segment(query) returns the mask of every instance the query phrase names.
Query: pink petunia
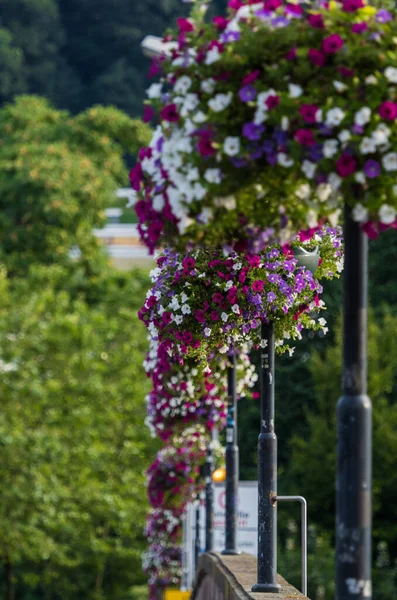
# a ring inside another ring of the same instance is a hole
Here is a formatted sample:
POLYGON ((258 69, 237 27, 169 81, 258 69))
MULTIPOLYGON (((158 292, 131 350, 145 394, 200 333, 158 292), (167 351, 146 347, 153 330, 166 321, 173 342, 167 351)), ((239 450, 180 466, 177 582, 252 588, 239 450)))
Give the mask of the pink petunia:
POLYGON ((251 84, 258 78, 261 72, 259 71, 261 70, 254 70, 248 74, 243 78, 242 83, 243 86, 251 84))
POLYGON ((322 43, 322 47, 323 51, 327 54, 332 54, 337 52, 344 44, 344 42, 342 38, 337 34, 333 34, 323 39, 322 43))
POLYGON ((297 51, 296 47, 294 47, 290 49, 285 56, 286 60, 292 60, 296 59, 297 55, 297 51))
POLYGON ((216 153, 216 149, 213 147, 211 139, 207 136, 201 136, 199 141, 198 144, 198 149, 199 153, 203 156, 212 156, 216 153))
POLYGON ((325 62, 326 58, 323 53, 316 49, 312 48, 308 50, 308 56, 313 65, 318 66, 323 66, 325 62))
POLYGON ((154 112, 154 111, 150 105, 146 104, 144 107, 144 109, 143 122, 147 123, 151 121, 153 118, 155 113, 154 112))
POLYGON ((396 119, 397 117, 397 103, 389 101, 385 101, 379 108, 379 115, 384 119, 392 121, 396 119))
POLYGON ((129 175, 130 182, 132 187, 135 191, 139 191, 140 189, 141 183, 143 179, 143 173, 142 168, 140 163, 137 163, 130 172, 129 175))
POLYGON ((343 153, 336 162, 336 169, 338 174, 343 178, 353 174, 356 170, 357 162, 355 158, 349 154, 343 153))
POLYGON ((266 99, 265 103, 267 106, 269 110, 270 110, 278 106, 280 99, 278 95, 271 95, 266 99))
POLYGON ((177 18, 177 24, 179 28, 180 31, 186 33, 194 31, 194 26, 192 22, 188 19, 184 18, 180 17, 182 18, 177 18))
POLYGON ((315 145, 316 142, 314 138, 313 133, 311 130, 303 129, 299 129, 295 134, 295 138, 301 145, 306 146, 310 146, 315 145))
POLYGON ((313 28, 322 29, 325 27, 322 15, 320 14, 310 14, 308 18, 309 23, 313 28))
POLYGON ((160 113, 161 119, 170 122, 175 122, 179 121, 179 115, 178 113, 176 104, 172 103, 172 104, 167 105, 162 109, 160 113))
POLYGON ((225 17, 221 16, 214 16, 212 20, 215 26, 217 27, 218 31, 223 31, 226 27, 228 23, 228 21, 225 17))
POLYGON ((352 33, 359 34, 363 33, 364 31, 368 30, 368 25, 365 21, 358 23, 354 23, 351 28, 352 33))
POLYGON ((277 8, 281 6, 282 2, 282 0, 266 0, 263 7, 265 12, 271 12, 277 10, 277 8))
POLYGON ((196 309, 195 316, 196 320, 201 323, 204 323, 206 320, 205 312, 203 310, 199 309, 197 311, 196 309))
POLYGON ((303 118, 307 123, 312 123, 310 124, 316 123, 316 115, 319 109, 316 105, 308 104, 303 104, 300 109, 300 113, 303 118))
POLYGON ((257 292, 261 292, 263 290, 264 286, 264 281, 262 280, 255 280, 252 285, 252 287, 253 291, 257 292))
POLYGON ((365 5, 364 0, 344 0, 343 3, 343 10, 346 12, 354 12, 358 10, 359 8, 363 8, 365 5))

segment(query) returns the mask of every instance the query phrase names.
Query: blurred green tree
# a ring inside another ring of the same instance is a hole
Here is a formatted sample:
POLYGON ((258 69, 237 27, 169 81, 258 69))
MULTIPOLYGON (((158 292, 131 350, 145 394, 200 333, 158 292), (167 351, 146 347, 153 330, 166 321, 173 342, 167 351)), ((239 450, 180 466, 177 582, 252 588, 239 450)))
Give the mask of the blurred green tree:
MULTIPOLYGON (((0 416, 0 478, 2 485, 0 508, 0 556, 4 566, 4 580, 1 587, 7 600, 17 598, 74 599, 78 597, 94 600, 128 598, 127 589, 141 582, 140 555, 145 545, 142 529, 147 507, 145 489, 145 466, 154 450, 144 426, 146 378, 141 365, 146 349, 146 335, 136 316, 136 299, 129 303, 111 279, 105 295, 94 305, 57 287, 68 275, 63 268, 35 265, 28 276, 7 281, 4 269, 0 274, 0 394, 2 401, 0 416)), ((143 296, 145 278, 139 275, 131 289, 143 296)))
POLYGON ((134 153, 148 140, 149 128, 140 122, 132 120, 118 109, 95 106, 72 118, 68 112, 55 110, 45 99, 24 95, 0 110, 0 248, 0 257, 7 261, 9 273, 22 272, 32 262, 67 264, 71 262, 71 249, 78 248, 80 255, 78 262, 94 270, 100 259, 99 244, 93 234, 93 228, 104 223, 104 209, 114 201, 116 187, 127 185, 128 179, 124 156, 126 152, 134 153))

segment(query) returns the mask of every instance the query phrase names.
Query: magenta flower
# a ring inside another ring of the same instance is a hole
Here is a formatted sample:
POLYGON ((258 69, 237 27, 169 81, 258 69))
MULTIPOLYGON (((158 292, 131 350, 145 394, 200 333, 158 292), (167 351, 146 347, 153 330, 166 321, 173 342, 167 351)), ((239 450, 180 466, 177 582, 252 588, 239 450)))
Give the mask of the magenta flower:
POLYGON ((343 10, 346 12, 354 12, 361 8, 365 6, 364 0, 344 0, 343 3, 343 10))
POLYGON ((390 120, 395 120, 397 117, 397 103, 389 101, 385 101, 379 108, 379 114, 383 119, 390 120))
POLYGON ((231 9, 236 10, 236 11, 244 5, 244 2, 241 0, 229 0, 228 5, 231 9))
POLYGON ((297 55, 297 52, 296 47, 292 47, 285 56, 286 60, 292 60, 296 59, 297 55))
POLYGON ((162 316, 162 320, 164 324, 168 325, 172 320, 172 316, 171 312, 164 312, 162 316))
POLYGON ((151 121, 153 118, 155 113, 151 106, 147 104, 146 103, 144 107, 143 122, 147 123, 151 121))
POLYGON ((221 16, 214 16, 212 20, 215 26, 217 27, 218 31, 223 31, 226 27, 228 23, 228 21, 225 17, 221 16))
POLYGON ((343 66, 339 66, 341 67, 338 67, 338 70, 341 75, 345 77, 352 77, 354 74, 354 70, 343 66))
POLYGON ((357 162, 355 158, 349 154, 343 153, 337 161, 336 166, 337 173, 343 178, 348 176, 352 174, 356 171, 357 162))
POLYGON ((292 17, 297 18, 301 18, 303 14, 303 11, 302 7, 298 4, 286 4, 285 8, 285 12, 291 16, 292 17))
POLYGON ((307 104, 303 104, 300 109, 300 113, 302 117, 307 123, 312 123, 310 124, 316 123, 316 115, 318 111, 318 107, 315 105, 307 104))
POLYGON ((282 0, 266 0, 264 3, 264 10, 268 12, 274 11, 278 9, 277 8, 281 6, 282 2, 282 0))
POLYGON ((139 191, 140 189, 141 183, 143 179, 143 173, 142 168, 140 163, 137 163, 130 172, 129 175, 130 182, 132 187, 135 191, 139 191))
POLYGON ((206 319, 204 310, 199 309, 197 311, 196 309, 195 316, 196 320, 201 323, 204 323, 206 319))
POLYGON ((280 99, 278 95, 269 95, 265 102, 269 110, 270 110, 278 106, 280 99))
POLYGON ((160 113, 161 119, 162 119, 169 122, 175 122, 179 121, 179 115, 177 111, 177 108, 176 104, 172 103, 172 104, 167 105, 162 109, 160 113))
POLYGON ((262 291, 264 287, 264 281, 262 280, 255 280, 252 285, 252 287, 253 291, 258 292, 262 292, 262 291))
POLYGON ((260 74, 261 73, 260 70, 254 70, 248 74, 243 78, 242 83, 245 86, 251 84, 256 81, 260 74))
POLYGON ((352 33, 360 34, 367 30, 368 30, 368 24, 365 22, 361 22, 359 23, 354 23, 351 28, 352 33))
POLYGON ((325 27, 324 24, 323 18, 321 14, 310 14, 308 17, 308 21, 310 25, 314 28, 322 29, 325 27))
POLYGON ((381 170, 379 162, 374 160, 368 160, 365 164, 363 169, 365 174, 368 178, 375 178, 379 176, 381 170))
POLYGON ((214 303, 219 304, 221 304, 223 301, 223 295, 219 292, 215 292, 212 298, 214 303))
POLYGON ((308 56, 313 65, 319 66, 323 66, 325 62, 326 58, 323 53, 316 49, 312 48, 308 50, 308 56))
POLYGON ((344 42, 342 38, 337 34, 333 34, 323 39, 322 46, 323 51, 327 54, 332 54, 337 52, 344 44, 344 42))
POLYGON ((177 18, 176 20, 179 29, 181 33, 186 33, 194 31, 194 26, 192 22, 188 19, 184 18, 177 18))
POLYGON ((211 311, 210 316, 211 320, 214 321, 218 321, 219 319, 219 315, 217 311, 211 311))
POLYGON ((201 136, 199 141, 198 144, 198 149, 199 151, 202 156, 213 156, 216 152, 215 148, 213 147, 211 139, 207 136, 201 136))
POLYGON ((187 257, 183 260, 182 264, 184 268, 184 269, 189 270, 193 269, 195 265, 196 262, 194 258, 192 257, 187 257))
POLYGON ((315 145, 316 142, 314 138, 313 133, 311 130, 305 129, 299 129, 295 134, 295 138, 301 145, 306 146, 310 146, 315 145))

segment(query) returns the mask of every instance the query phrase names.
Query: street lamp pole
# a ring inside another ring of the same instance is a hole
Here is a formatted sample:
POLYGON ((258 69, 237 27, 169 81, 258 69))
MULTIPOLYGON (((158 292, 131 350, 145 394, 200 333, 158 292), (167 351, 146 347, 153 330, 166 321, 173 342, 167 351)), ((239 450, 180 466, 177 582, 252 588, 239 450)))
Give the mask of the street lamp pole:
POLYGON ((367 295, 368 273, 368 241, 359 224, 353 221, 350 208, 346 206, 344 231, 345 249, 344 292, 344 327, 342 393, 337 406, 337 466, 336 499, 337 508, 336 523, 336 600, 368 600, 372 599, 371 580, 371 524, 372 519, 371 496, 372 474, 372 411, 371 402, 367 394, 367 295))
POLYGON ((226 432, 226 448, 225 453, 226 475, 226 495, 225 499, 226 509, 225 548, 221 554, 228 555, 234 555, 239 554, 237 546, 238 506, 239 453, 237 442, 237 407, 236 384, 236 355, 234 349, 230 355, 231 365, 228 369, 227 375, 228 381, 228 406, 226 432))
POLYGON ((274 384, 275 378, 275 352, 273 323, 262 323, 262 339, 265 343, 261 351, 260 372, 260 394, 261 428, 258 440, 258 545, 257 582, 252 588, 252 592, 278 593, 282 587, 276 581, 277 574, 277 503, 274 499, 277 495, 277 439, 274 428, 275 412, 274 384))
POLYGON ((207 447, 205 482, 205 546, 206 553, 213 551, 214 544, 213 535, 213 526, 214 508, 213 504, 214 498, 214 493, 212 477, 213 468, 212 444, 214 437, 212 434, 212 438, 207 447))

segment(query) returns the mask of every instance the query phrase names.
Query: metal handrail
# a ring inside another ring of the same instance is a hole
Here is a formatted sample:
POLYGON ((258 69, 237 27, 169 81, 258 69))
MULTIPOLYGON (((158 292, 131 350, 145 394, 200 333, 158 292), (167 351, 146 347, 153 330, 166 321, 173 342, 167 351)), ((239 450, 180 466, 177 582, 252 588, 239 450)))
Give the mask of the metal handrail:
POLYGON ((272 503, 275 503, 279 501, 291 501, 289 502, 298 501, 301 505, 301 580, 302 594, 307 597, 307 502, 305 498, 301 496, 277 496, 272 497, 272 503))

